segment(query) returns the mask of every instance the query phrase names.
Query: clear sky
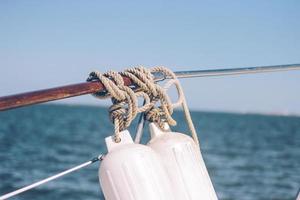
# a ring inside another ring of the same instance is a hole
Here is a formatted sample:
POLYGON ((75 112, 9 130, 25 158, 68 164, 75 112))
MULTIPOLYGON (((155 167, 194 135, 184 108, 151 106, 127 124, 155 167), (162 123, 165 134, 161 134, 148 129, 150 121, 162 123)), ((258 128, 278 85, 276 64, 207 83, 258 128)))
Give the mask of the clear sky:
MULTIPOLYGON (((212 1, 73 1, 27 1, 1 0, 0 8, 0 96, 84 81, 91 70, 96 69, 104 72, 110 69, 121 70, 127 67, 138 65, 152 66, 157 65, 163 65, 175 70, 187 70, 253 66, 294 63, 300 63, 300 1, 292 0, 212 1)), ((204 110, 246 112, 291 113, 300 114, 300 71, 229 77, 207 78, 182 80, 189 104, 193 109, 204 110)), ((108 101, 104 102, 97 100, 90 96, 86 96, 62 101, 62 102, 107 105, 108 101)))

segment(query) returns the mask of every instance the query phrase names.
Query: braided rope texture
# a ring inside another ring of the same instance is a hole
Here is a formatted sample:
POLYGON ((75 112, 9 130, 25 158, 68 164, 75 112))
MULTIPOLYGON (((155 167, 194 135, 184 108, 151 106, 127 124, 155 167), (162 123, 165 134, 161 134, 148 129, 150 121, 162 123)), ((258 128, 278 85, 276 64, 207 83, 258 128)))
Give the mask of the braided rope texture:
POLYGON ((98 71, 91 72, 87 81, 99 81, 104 85, 106 89, 105 93, 95 93, 94 96, 101 99, 111 98, 112 104, 109 109, 110 119, 114 123, 115 131, 115 142, 120 142, 120 132, 128 128, 138 113, 144 112, 147 120, 151 122, 156 122, 164 130, 164 123, 167 123, 172 126, 176 126, 176 121, 171 117, 175 108, 181 106, 184 111, 185 117, 193 138, 198 145, 199 143, 196 131, 193 124, 183 91, 180 83, 173 72, 167 68, 160 66, 148 69, 143 66, 136 67, 127 69, 122 72, 109 71, 103 74, 98 71), (154 81, 154 77, 152 74, 157 72, 162 73, 167 77, 172 77, 168 82, 161 86, 154 81), (167 93, 167 90, 173 85, 175 85, 178 94, 178 98, 177 102, 173 103, 167 93), (138 90, 134 91, 131 87, 124 85, 123 76, 130 78, 138 90), (144 106, 139 107, 138 102, 138 98, 144 99, 144 106))

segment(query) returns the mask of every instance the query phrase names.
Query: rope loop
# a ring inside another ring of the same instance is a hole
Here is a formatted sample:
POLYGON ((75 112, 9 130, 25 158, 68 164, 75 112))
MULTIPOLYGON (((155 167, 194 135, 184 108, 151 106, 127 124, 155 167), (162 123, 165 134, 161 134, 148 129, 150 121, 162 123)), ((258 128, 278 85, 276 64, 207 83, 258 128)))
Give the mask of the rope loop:
POLYGON ((181 86, 175 74, 170 70, 164 67, 159 66, 148 69, 142 66, 132 68, 128 68, 122 72, 109 71, 103 74, 97 71, 91 72, 87 81, 93 81, 98 80, 104 85, 106 89, 105 93, 95 93, 94 96, 101 99, 110 97, 112 101, 112 106, 109 107, 110 118, 115 127, 115 134, 114 138, 115 142, 120 142, 120 132, 129 127, 131 123, 138 113, 144 112, 147 120, 152 122, 156 122, 163 130, 165 122, 172 126, 176 126, 176 121, 171 117, 176 107, 182 106, 185 112, 186 118, 194 140, 198 143, 197 135, 194 127, 191 118, 181 86), (153 73, 157 73, 161 73, 166 77, 172 78, 163 86, 156 84, 154 78, 153 73), (167 90, 174 84, 178 93, 178 98, 177 102, 173 103, 167 93, 167 90), (123 75, 131 79, 135 86, 134 88, 125 85, 123 79, 123 75), (138 98, 144 99, 144 106, 139 107, 138 102, 138 98))

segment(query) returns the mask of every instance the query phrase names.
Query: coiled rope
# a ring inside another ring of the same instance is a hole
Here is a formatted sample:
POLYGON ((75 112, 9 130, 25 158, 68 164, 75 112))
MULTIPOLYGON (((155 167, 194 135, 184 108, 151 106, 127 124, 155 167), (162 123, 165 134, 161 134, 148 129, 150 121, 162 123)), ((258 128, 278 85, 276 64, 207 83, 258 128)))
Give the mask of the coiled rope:
POLYGON ((198 138, 191 117, 182 88, 175 74, 170 70, 161 66, 149 69, 141 66, 123 70, 125 71, 119 73, 112 71, 103 74, 98 71, 91 72, 87 81, 99 80, 106 88, 107 93, 95 93, 94 96, 101 99, 106 98, 111 98, 113 105, 109 107, 110 118, 115 127, 115 142, 120 142, 120 132, 129 127, 131 123, 138 113, 144 112, 147 120, 151 122, 156 122, 164 130, 164 123, 167 123, 172 126, 176 126, 176 121, 171 117, 175 108, 180 106, 183 108, 186 120, 192 136, 196 143, 199 144, 198 138), (172 77, 163 87, 155 83, 153 73, 157 72, 162 73, 167 77, 172 77), (178 93, 178 99, 176 103, 172 103, 170 98, 167 93, 167 90, 173 85, 175 85, 178 93), (135 93, 132 87, 125 86, 122 76, 126 76, 132 80, 138 89, 135 93), (144 98, 144 105, 140 107, 138 105, 138 98, 144 98))

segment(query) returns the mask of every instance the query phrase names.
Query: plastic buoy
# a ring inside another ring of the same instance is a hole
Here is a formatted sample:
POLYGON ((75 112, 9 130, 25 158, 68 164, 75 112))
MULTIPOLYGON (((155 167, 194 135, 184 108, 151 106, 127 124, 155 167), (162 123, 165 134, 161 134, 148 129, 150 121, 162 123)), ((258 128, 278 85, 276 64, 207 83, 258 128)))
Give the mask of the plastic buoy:
POLYGON ((170 183, 164 167, 160 161, 158 155, 148 146, 134 143, 128 131, 126 130, 120 133, 121 140, 118 144, 114 141, 112 136, 108 137, 105 139, 108 151, 108 153, 104 158, 99 169, 99 176, 100 184, 106 200, 173 200, 174 198, 170 183))
POLYGON ((176 199, 181 200, 216 200, 218 199, 214 189, 207 170, 199 148, 196 144, 192 138, 187 135, 180 133, 175 132, 171 132, 168 125, 166 124, 168 131, 164 131, 159 128, 154 122, 149 124, 150 127, 151 139, 148 144, 160 157, 161 161, 164 165, 167 170, 168 175, 172 183, 172 186, 176 199))

